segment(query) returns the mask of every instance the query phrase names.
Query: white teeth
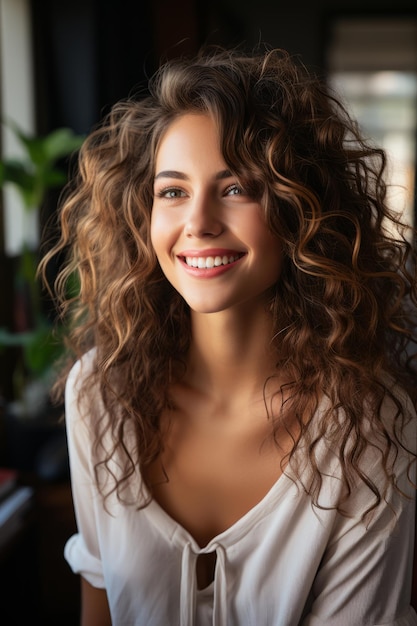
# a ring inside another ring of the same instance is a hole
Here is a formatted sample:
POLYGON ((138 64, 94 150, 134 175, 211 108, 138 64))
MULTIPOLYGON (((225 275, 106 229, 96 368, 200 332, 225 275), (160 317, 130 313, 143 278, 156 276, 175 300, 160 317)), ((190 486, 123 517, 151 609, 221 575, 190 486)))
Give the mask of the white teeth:
POLYGON ((203 257, 185 257, 185 261, 188 266, 197 268, 202 269, 210 269, 222 265, 226 265, 235 261, 239 259, 240 255, 230 256, 224 255, 223 257, 219 256, 211 257, 213 256, 203 257))

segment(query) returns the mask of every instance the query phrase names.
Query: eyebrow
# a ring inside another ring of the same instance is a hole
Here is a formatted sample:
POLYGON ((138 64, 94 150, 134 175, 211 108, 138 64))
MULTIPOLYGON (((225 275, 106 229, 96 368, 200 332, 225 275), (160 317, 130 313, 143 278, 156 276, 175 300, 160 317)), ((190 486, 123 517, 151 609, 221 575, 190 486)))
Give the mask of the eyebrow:
MULTIPOLYGON (((182 172, 173 170, 165 170, 167 171, 162 171, 157 174, 154 179, 155 180, 162 178, 174 178, 182 180, 189 180, 189 176, 182 172)), ((215 180, 222 180, 228 178, 232 176, 231 170, 222 170, 215 175, 215 180)))

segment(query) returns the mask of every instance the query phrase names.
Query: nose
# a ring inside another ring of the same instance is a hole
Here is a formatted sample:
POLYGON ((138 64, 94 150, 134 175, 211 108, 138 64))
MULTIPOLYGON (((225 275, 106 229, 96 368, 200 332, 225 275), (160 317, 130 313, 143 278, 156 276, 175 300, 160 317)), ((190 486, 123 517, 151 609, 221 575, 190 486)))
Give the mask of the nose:
POLYGON ((223 231, 224 227, 221 219, 219 203, 215 199, 207 194, 202 193, 196 195, 190 202, 184 229, 185 235, 190 238, 195 237, 199 238, 206 237, 218 237, 223 231))

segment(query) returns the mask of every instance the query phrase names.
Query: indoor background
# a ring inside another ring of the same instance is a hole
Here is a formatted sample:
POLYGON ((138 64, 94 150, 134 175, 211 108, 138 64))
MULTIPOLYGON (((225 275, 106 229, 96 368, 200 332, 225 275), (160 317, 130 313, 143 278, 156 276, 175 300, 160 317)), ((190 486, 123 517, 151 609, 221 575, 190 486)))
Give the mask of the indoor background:
MULTIPOLYGON (((417 128, 417 10, 415 0, 256 0, 97 0, 0 0, 0 114, 3 121, 1 143, 3 158, 20 152, 5 120, 13 119, 27 135, 44 136, 63 126, 82 136, 89 132, 117 100, 146 88, 147 79, 165 59, 196 52, 203 44, 240 45, 249 50, 260 44, 286 49, 323 77, 343 96, 367 135, 389 152, 392 205, 410 222, 415 220, 416 206, 414 190, 417 128)), ((0 584, 1 594, 0 623, 8 624, 76 625, 78 613, 78 581, 70 572, 62 557, 63 544, 74 529, 62 426, 57 426, 57 412, 53 412, 54 425, 37 415, 10 426, 8 414, 14 395, 18 349, 7 346, 0 350, 0 467, 11 467, 19 471, 13 489, 29 487, 26 506, 2 527, 2 494, 0 481, 0 584)), ((16 328, 15 276, 23 244, 38 251, 43 227, 55 214, 60 187, 48 192, 29 226, 23 226, 17 199, 4 186, 0 211, 0 328, 16 328)), ((43 306, 50 317, 50 303, 43 301, 43 306)), ((68 159, 62 165, 69 170, 68 159)))

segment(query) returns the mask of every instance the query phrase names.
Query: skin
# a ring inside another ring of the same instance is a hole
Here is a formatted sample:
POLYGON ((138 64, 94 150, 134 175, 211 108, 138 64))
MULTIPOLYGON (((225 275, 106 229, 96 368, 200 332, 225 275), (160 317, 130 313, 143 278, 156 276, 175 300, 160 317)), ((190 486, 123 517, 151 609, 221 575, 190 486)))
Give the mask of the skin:
POLYGON ((81 578, 81 606, 82 606, 80 626, 111 626, 111 618, 107 598, 106 590, 96 588, 89 584, 85 579, 81 578))
MULTIPOLYGON (((190 532, 201 546, 232 525, 263 499, 282 473, 281 462, 292 443, 287 431, 280 433, 279 446, 270 441, 271 425, 265 406, 266 400, 270 413, 277 413, 282 401, 280 386, 286 379, 275 371, 275 355, 271 349, 272 323, 265 305, 266 291, 279 279, 282 261, 281 243, 266 227, 259 202, 246 194, 235 177, 228 171, 220 150, 217 128, 209 115, 186 114, 173 122, 162 139, 157 155, 151 230, 152 243, 165 276, 185 299, 191 309, 192 339, 184 380, 170 389, 175 408, 167 411, 160 417, 165 446, 160 458, 149 468, 148 480, 155 485, 154 498, 170 516, 190 532), (214 259, 225 256, 235 259, 232 264, 207 269, 190 269, 184 261, 184 256, 214 259), (265 381, 272 376, 271 380, 264 391, 265 381)), ((84 626, 107 625, 108 607, 105 592, 93 588, 83 581, 84 626), (103 621, 97 621, 96 614, 102 616, 103 621)), ((213 580, 215 563, 211 554, 197 560, 197 582, 201 589, 213 580)))

